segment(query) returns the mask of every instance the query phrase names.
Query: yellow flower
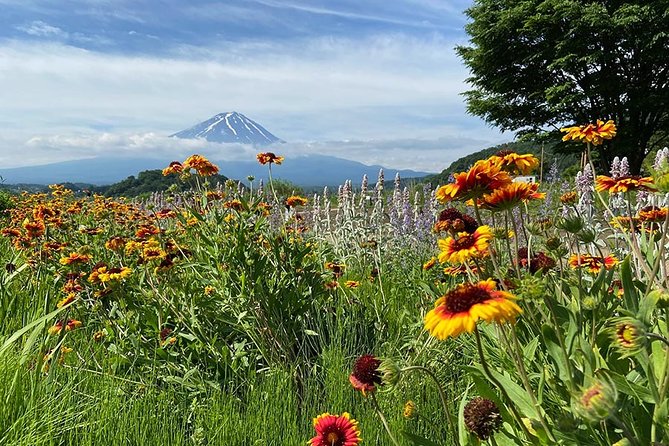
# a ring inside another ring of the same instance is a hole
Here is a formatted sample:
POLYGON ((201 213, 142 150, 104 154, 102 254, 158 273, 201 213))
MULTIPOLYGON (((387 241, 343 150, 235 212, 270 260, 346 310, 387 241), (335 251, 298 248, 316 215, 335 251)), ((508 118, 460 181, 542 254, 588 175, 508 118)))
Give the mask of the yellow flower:
POLYGON ((493 235, 491 228, 487 226, 480 226, 472 235, 465 232, 459 233, 457 238, 450 237, 446 239, 438 240, 438 245, 441 251, 438 256, 439 263, 464 263, 473 258, 485 256, 488 252, 488 247, 493 235))
POLYGON ((425 317, 425 329, 433 336, 439 340, 443 340, 451 336, 456 337, 464 332, 473 332, 478 320, 499 323, 509 322, 514 323, 515 319, 522 311, 515 301, 515 296, 508 292, 497 290, 495 280, 489 279, 475 284, 471 283, 459 285, 436 301, 435 306, 425 317))
POLYGON ((612 120, 607 121, 606 123, 600 120, 597 120, 596 124, 589 124, 581 126, 566 127, 559 130, 566 133, 561 140, 566 141, 571 140, 589 143, 595 146, 602 144, 604 140, 611 140, 616 134, 617 130, 615 125, 612 120))
POLYGON ((436 191, 436 198, 443 203, 454 200, 458 200, 465 201, 473 198, 477 198, 498 188, 512 182, 511 178, 508 173, 502 170, 500 166, 495 164, 489 160, 481 160, 476 162, 469 171, 455 174, 453 183, 442 186, 436 191))

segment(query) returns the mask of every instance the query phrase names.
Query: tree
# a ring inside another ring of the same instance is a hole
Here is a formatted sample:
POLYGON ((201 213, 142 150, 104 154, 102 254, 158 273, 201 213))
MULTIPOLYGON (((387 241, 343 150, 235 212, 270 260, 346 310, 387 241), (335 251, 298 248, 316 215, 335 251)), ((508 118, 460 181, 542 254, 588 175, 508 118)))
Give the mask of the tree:
POLYGON ((469 45, 456 48, 473 75, 467 80, 474 88, 464 93, 469 112, 504 130, 516 131, 520 135, 546 132, 557 133, 560 126, 585 124, 600 119, 613 119, 618 126, 618 136, 598 148, 603 167, 607 167, 615 156, 627 156, 633 173, 638 173, 647 154, 667 141, 669 125, 669 0, 628 1, 612 0, 588 1, 566 0, 478 0, 466 13, 473 20, 465 27, 471 39, 469 45))

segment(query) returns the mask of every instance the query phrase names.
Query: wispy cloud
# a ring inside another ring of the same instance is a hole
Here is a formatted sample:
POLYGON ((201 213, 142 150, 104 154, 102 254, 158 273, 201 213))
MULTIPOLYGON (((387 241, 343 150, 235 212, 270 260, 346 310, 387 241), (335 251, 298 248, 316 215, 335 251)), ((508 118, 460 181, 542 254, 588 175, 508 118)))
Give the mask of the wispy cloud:
POLYGON ((19 30, 24 32, 29 35, 33 36, 42 37, 51 37, 66 38, 70 35, 67 32, 56 26, 49 25, 49 24, 39 20, 32 22, 28 24, 22 25, 15 27, 19 30))

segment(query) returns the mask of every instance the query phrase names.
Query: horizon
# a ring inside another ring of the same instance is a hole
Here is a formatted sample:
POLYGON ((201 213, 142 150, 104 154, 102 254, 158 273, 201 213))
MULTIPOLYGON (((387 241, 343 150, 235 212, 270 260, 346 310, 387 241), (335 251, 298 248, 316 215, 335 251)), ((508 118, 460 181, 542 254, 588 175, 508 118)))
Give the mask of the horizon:
POLYGON ((175 157, 195 151, 210 155, 248 156, 248 150, 208 143, 175 141, 167 137, 222 112, 237 110, 288 143, 285 147, 289 156, 315 152, 388 168, 438 172, 463 155, 511 140, 512 136, 493 129, 480 119, 467 115, 461 93, 467 89, 467 70, 455 53, 454 46, 467 43, 465 9, 473 3, 465 0, 450 2, 403 0, 389 5, 379 0, 355 2, 247 0, 240 3, 195 1, 184 4, 177 1, 67 0, 56 6, 44 0, 0 0, 0 8, 5 12, 0 19, 0 81, 4 86, 0 122, 5 130, 0 137, 0 167, 5 168, 35 165, 99 156, 134 156, 175 157))

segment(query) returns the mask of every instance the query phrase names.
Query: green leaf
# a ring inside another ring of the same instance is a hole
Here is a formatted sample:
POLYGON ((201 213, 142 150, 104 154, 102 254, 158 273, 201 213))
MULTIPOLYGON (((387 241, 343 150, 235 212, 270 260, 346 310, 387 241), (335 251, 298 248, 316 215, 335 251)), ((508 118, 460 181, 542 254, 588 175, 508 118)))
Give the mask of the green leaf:
POLYGON ((464 409, 467 403, 467 399, 470 387, 468 387, 465 391, 460 402, 458 413, 458 437, 460 446, 467 446, 468 442, 468 435, 464 419, 464 409))
POLYGON ((432 441, 412 433, 406 431, 402 431, 401 434, 406 438, 412 442, 416 446, 440 446, 440 445, 432 441))
POLYGON ((606 375, 615 385, 618 391, 636 399, 641 402, 648 403, 654 403, 655 401, 650 391, 646 387, 629 381, 628 379, 621 375, 612 371, 606 371, 606 375))
POLYGON ((563 383, 569 382, 571 378, 569 370, 568 360, 565 356, 559 343, 556 331, 550 325, 544 324, 542 327, 542 331, 545 347, 548 353, 553 360, 558 370, 558 376, 563 383))
POLYGON ((633 278, 631 267, 631 257, 628 255, 622 263, 620 272, 624 296, 623 296, 626 306, 626 308, 636 312, 638 308, 639 299, 633 278))

